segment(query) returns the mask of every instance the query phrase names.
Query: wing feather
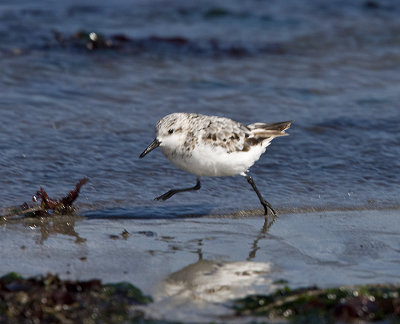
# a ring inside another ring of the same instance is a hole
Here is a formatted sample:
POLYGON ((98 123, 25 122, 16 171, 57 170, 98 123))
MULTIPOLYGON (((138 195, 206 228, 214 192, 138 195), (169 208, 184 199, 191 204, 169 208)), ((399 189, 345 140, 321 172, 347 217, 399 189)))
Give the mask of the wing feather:
POLYGON ((224 117, 214 117, 209 119, 208 125, 202 129, 202 141, 206 144, 226 149, 229 154, 236 151, 248 151, 252 146, 260 144, 265 144, 265 147, 275 137, 289 135, 284 131, 289 128, 292 121, 288 121, 268 124, 264 123, 256 123, 246 126, 240 123, 224 117))

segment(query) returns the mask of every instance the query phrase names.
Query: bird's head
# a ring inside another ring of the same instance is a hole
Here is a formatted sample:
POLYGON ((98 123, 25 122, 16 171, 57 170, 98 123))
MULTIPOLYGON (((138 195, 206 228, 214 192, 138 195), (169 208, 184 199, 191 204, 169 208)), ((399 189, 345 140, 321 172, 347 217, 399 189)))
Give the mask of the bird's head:
POLYGON ((152 143, 140 154, 140 158, 142 158, 147 154, 159 146, 166 149, 173 149, 180 146, 185 142, 187 133, 189 128, 188 115, 184 113, 174 113, 164 117, 157 123, 156 128, 156 137, 152 143))

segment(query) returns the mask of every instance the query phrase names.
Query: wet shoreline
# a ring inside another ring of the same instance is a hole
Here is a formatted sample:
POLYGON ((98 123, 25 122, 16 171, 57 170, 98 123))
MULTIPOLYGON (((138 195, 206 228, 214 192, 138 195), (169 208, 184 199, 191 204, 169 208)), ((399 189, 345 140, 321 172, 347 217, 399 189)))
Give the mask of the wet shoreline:
POLYGON ((192 314, 193 321, 227 315, 224 304, 232 300, 254 294, 272 293, 278 286, 273 283, 284 280, 291 289, 316 285, 325 288, 347 285, 384 284, 394 284, 400 281, 396 259, 400 228, 395 226, 399 213, 399 209, 389 210, 365 210, 283 214, 267 229, 262 217, 207 217, 172 219, 125 219, 69 218, 65 216, 44 219, 28 220, 2 224, 2 262, 0 270, 2 274, 18 269, 21 257, 28 266, 20 271, 23 276, 32 276, 49 272, 58 274, 62 279, 85 280, 96 278, 106 282, 128 281, 141 289, 143 293, 153 297, 154 303, 149 305, 151 314, 157 319, 190 321, 188 312, 192 314))

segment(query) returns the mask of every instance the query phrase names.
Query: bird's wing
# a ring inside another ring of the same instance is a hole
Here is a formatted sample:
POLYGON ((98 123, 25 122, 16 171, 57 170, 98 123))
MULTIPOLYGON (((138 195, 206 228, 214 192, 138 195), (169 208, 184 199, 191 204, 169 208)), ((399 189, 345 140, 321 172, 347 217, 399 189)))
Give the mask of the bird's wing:
POLYGON ((240 123, 227 118, 219 117, 209 120, 206 127, 201 130, 201 138, 204 144, 224 148, 229 153, 240 151, 248 151, 253 146, 261 144, 268 146, 268 143, 275 137, 289 135, 284 131, 289 128, 292 121, 288 121, 268 124, 262 123, 256 123, 246 126, 240 123))
POLYGON ((245 144, 245 140, 250 136, 250 130, 245 126, 239 123, 229 119, 220 117, 218 118, 211 119, 206 127, 202 129, 201 137, 204 144, 224 148, 229 153, 237 151, 242 151, 245 144))

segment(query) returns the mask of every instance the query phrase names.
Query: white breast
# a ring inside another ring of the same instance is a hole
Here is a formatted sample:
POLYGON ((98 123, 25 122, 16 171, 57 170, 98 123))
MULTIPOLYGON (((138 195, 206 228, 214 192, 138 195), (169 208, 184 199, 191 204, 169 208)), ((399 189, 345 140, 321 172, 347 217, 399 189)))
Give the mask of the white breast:
POLYGON ((224 149, 220 147, 214 147, 210 145, 199 145, 194 148, 194 150, 185 154, 178 154, 175 150, 174 152, 164 148, 162 150, 164 154, 174 165, 183 170, 198 176, 234 176, 247 171, 259 158, 265 151, 266 145, 257 145, 253 147, 248 151, 240 151, 229 153, 224 149))

